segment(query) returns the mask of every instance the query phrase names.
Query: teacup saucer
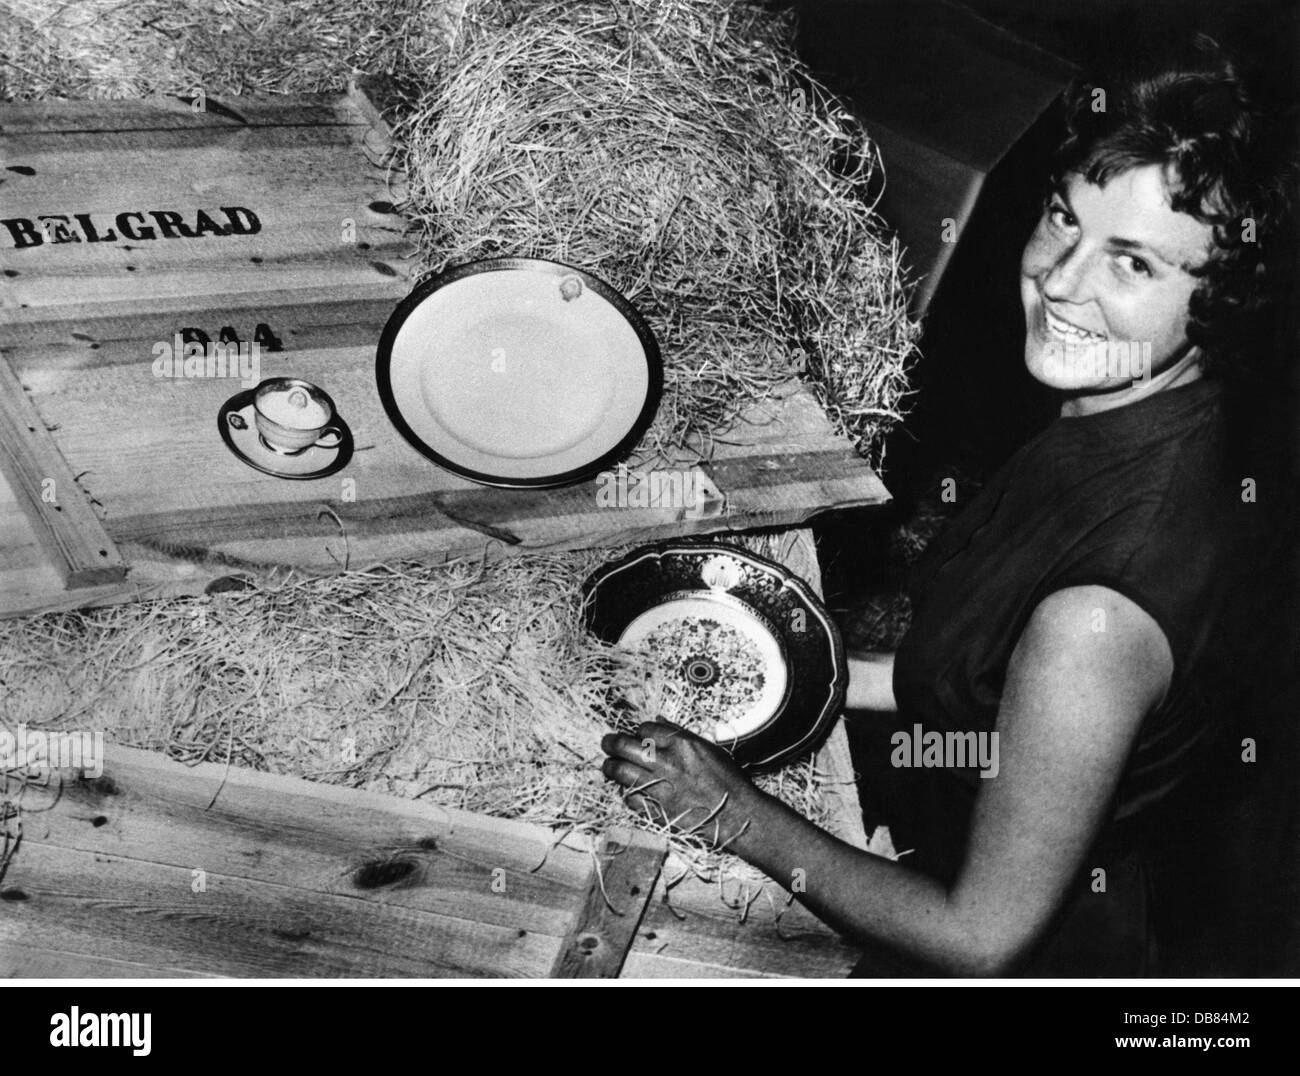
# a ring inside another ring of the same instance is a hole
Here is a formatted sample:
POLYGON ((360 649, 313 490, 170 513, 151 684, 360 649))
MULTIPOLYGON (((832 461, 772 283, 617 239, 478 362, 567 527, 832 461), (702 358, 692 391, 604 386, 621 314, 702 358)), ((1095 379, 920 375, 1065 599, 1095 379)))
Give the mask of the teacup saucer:
POLYGON ((261 472, 286 479, 303 480, 327 477, 342 469, 350 460, 353 450, 353 439, 350 429, 336 410, 330 424, 341 431, 339 445, 328 447, 313 445, 295 454, 282 453, 266 445, 255 424, 254 398, 256 387, 237 394, 226 401, 219 410, 217 421, 222 440, 234 455, 249 466, 261 472))

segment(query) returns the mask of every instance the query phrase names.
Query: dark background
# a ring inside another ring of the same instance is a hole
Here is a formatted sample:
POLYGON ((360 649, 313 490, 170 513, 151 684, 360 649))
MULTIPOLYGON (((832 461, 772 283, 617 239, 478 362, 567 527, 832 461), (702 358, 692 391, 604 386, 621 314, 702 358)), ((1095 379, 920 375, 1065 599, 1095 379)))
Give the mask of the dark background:
MULTIPOLYGON (((1242 473, 1257 478, 1261 520, 1257 545, 1241 554, 1246 570, 1233 605, 1220 625, 1214 651, 1216 706, 1222 731, 1195 799, 1179 804, 1181 840, 1167 849, 1162 870, 1183 900, 1163 913, 1168 974, 1192 976, 1296 976, 1300 971, 1300 658, 1300 525, 1300 379, 1297 375, 1300 337, 1293 303, 1280 313, 1258 379, 1235 390, 1242 473), (1260 758, 1252 766, 1240 760, 1241 737, 1256 738, 1260 758)), ((891 648, 906 625, 906 608, 897 595, 906 566, 953 509, 937 496, 943 477, 955 477, 961 490, 977 488, 992 470, 1055 415, 1055 401, 1024 372, 1021 355, 1024 328, 1018 289, 1018 257, 1037 217, 1046 164, 1059 132, 1051 116, 1043 115, 991 171, 927 313, 908 417, 889 439, 882 475, 896 500, 890 508, 833 513, 817 526, 828 602, 839 617, 851 644, 891 648)), ((1103 65, 1116 48, 1204 30, 1230 48, 1280 104, 1297 101, 1300 4, 1291 0, 1067 0, 967 0, 961 17, 978 16, 1020 39, 1027 50, 1044 50, 1086 71, 1103 65)), ((927 27, 962 6, 938 0, 806 0, 798 5, 801 51, 822 79, 852 102, 870 130, 873 102, 898 78, 923 79, 931 95, 944 101, 943 65, 924 66, 927 27)), ((994 123, 954 93, 946 104, 971 124, 994 123)))

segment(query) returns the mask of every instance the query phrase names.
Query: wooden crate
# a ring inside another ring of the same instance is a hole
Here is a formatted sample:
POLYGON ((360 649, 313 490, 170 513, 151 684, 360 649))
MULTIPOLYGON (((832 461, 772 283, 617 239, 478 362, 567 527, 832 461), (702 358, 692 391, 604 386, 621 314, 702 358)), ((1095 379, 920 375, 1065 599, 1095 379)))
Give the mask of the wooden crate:
MULTIPOLYGON (((214 339, 227 326, 248 341, 266 318, 261 304, 320 302, 323 296, 349 296, 391 305, 408 291, 408 245, 387 170, 388 132, 362 93, 342 95, 193 101, 38 102, 0 107, 0 155, 5 162, 0 230, 0 346, 20 361, 25 348, 35 348, 58 367, 68 347, 144 373, 152 363, 147 350, 185 328, 198 328, 214 339), (108 326, 136 325, 142 334, 123 348, 108 326), (203 308, 215 297, 227 298, 220 311, 203 308), (204 314, 225 318, 210 325, 204 314)), ((43 414, 13 371, 30 368, 0 361, 0 616, 164 593, 168 582, 189 593, 202 583, 194 571, 152 573, 126 558, 101 520, 117 507, 96 496, 96 478, 140 465, 121 448, 157 419, 147 401, 118 412, 91 398, 83 418, 85 431, 111 451, 107 460, 68 460, 62 438, 78 428, 43 414)), ((156 455, 143 468, 155 480, 167 467, 156 455)), ((124 379, 127 394, 139 392, 141 377, 124 379)))
MULTIPOLYGON (((361 95, 189 103, 103 102, 0 106, 7 220, 63 215, 81 238, 19 245, 28 232, 0 224, 0 359, 9 389, 0 420, 0 616, 199 592, 223 577, 290 566, 327 571, 401 558, 435 562, 467 553, 573 548, 800 523, 826 507, 881 503, 889 497, 876 476, 832 426, 807 389, 795 384, 720 442, 705 472, 718 494, 705 511, 598 507, 595 483, 543 492, 487 490, 439 470, 408 446, 390 426, 374 389, 374 344, 395 303, 409 290, 407 247, 389 203, 386 133, 361 95), (284 348, 263 356, 262 377, 293 373, 324 386, 357 438, 353 462, 330 479, 289 483, 251 470, 225 452, 215 428, 218 405, 239 386, 210 379, 155 379, 152 346, 187 328, 248 334, 265 324, 284 348), (255 234, 108 242, 119 212, 166 211, 200 231, 200 208, 251 209, 263 227, 255 234), (345 220, 357 229, 340 243, 345 220)), ((279 777, 208 767, 181 769, 159 758, 116 749, 105 783, 76 782, 53 810, 30 816, 22 848, 3 881, 16 914, 0 919, 0 970, 11 975, 523 975, 616 973, 626 957, 637 974, 843 974, 855 954, 802 910, 741 925, 705 886, 678 885, 667 910, 656 848, 629 834, 606 835, 627 852, 552 848, 548 831, 279 777), (401 877, 364 891, 365 866, 389 858, 408 864, 401 877), (488 900, 482 892, 482 863, 505 870, 512 901, 488 900), (611 922, 591 883, 623 885, 632 899, 611 922), (635 935, 635 923, 653 894, 656 928, 635 935), (214 882, 199 894, 190 889, 195 869, 214 882)), ((843 731, 822 752, 842 836, 863 843, 843 731)), ((794 570, 816 583, 816 558, 806 532, 788 550, 794 570)))
MULTIPOLYGON (((117 213, 171 210, 196 231, 199 210, 242 206, 262 222, 258 234, 91 243, 84 221, 76 224, 80 240, 17 247, 9 228, 1 226, 0 348, 23 392, 22 413, 44 428, 75 483, 59 483, 60 507, 31 496, 49 475, 45 456, 0 453, 0 505, 25 504, 28 516, 0 528, 0 616, 143 597, 197 593, 220 576, 290 564, 319 572, 401 558, 436 562, 457 555, 592 546, 803 522, 825 507, 873 504, 889 499, 878 478, 831 425, 806 388, 796 384, 723 438, 705 472, 717 494, 697 509, 600 507, 596 481, 557 491, 514 491, 483 488, 438 469, 408 445, 391 426, 378 397, 373 369, 377 337, 398 299, 410 289, 406 246, 383 167, 387 135, 362 96, 209 101, 201 113, 182 102, 91 102, 0 106, 4 159, 15 163, 4 185, 8 220, 85 216, 100 237, 116 226, 117 213), (355 433, 356 452, 348 466, 331 478, 294 483, 255 472, 228 453, 216 432, 216 410, 240 385, 231 379, 160 379, 153 374, 154 347, 190 327, 214 339, 224 326, 246 340, 258 325, 267 325, 284 350, 263 354, 261 376, 300 375, 326 388, 355 433), (125 565, 125 578, 106 578, 51 559, 49 533, 70 526, 58 513, 74 498, 90 504, 103 526, 79 540, 125 565)), ((21 419, 9 416, 7 443, 22 446, 21 419)))

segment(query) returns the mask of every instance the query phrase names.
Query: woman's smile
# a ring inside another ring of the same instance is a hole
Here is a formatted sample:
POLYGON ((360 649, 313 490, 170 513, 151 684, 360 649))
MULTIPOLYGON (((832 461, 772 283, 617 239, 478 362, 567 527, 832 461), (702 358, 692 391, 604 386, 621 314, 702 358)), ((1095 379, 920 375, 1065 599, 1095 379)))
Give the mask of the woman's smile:
POLYGON ((1044 301, 1041 306, 1043 317, 1042 327, 1045 334, 1068 344, 1088 344, 1106 342, 1107 334, 1090 331, 1052 312, 1044 301))

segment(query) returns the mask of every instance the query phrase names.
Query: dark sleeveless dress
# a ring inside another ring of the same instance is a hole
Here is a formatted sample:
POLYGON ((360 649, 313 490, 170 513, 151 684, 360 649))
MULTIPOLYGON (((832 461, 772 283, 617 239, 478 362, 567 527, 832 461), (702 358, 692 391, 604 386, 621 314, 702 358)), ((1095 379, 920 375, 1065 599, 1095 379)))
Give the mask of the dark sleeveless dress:
MULTIPOLYGON (((1242 477, 1227 474, 1223 394, 1218 384, 1205 378, 1122 407, 1086 416, 1058 418, 1013 456, 928 547, 908 581, 914 619, 895 656, 894 689, 900 713, 861 718, 868 735, 857 743, 865 803, 882 805, 898 849, 914 849, 906 861, 948 884, 962 863, 979 779, 977 769, 895 768, 889 764, 892 731, 992 732, 1011 654, 1033 610, 1049 593, 1072 586, 1101 585, 1123 594, 1151 615, 1168 639, 1175 666, 1167 699, 1143 724, 1115 795, 1109 822, 1086 857, 1063 908, 1020 974, 1129 977, 1153 973, 1150 880, 1144 854, 1160 804, 1189 774, 1208 725, 1199 664, 1214 617, 1226 596, 1229 560, 1243 514, 1242 477), (1105 869, 1105 893, 1095 892, 1093 869, 1105 869)), ((866 953, 857 975, 934 974, 920 965, 873 948, 866 953)))

